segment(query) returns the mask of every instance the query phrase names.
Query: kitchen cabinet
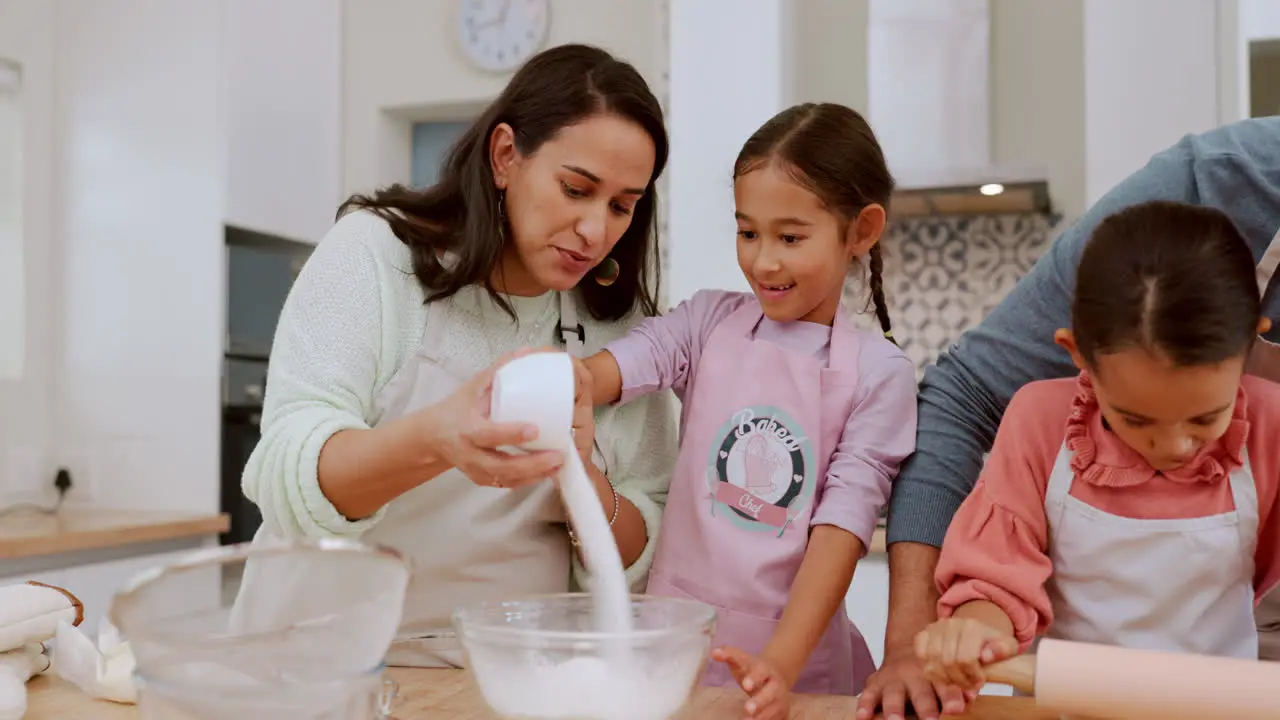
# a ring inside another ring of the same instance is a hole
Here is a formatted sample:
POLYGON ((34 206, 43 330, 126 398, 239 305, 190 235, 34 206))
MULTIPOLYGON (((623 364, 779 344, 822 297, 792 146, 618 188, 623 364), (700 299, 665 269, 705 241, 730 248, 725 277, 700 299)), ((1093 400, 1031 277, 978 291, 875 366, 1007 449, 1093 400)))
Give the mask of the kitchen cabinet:
POLYGON ((315 244, 330 227, 340 199, 342 38, 342 0, 223 0, 223 98, 227 137, 226 196, 226 224, 315 244))
POLYGON ((932 0, 873 0, 870 6, 868 41, 868 71, 869 117, 890 166, 901 185, 908 187, 944 183, 950 178, 986 169, 990 164, 990 0, 954 0, 939 3, 932 0))

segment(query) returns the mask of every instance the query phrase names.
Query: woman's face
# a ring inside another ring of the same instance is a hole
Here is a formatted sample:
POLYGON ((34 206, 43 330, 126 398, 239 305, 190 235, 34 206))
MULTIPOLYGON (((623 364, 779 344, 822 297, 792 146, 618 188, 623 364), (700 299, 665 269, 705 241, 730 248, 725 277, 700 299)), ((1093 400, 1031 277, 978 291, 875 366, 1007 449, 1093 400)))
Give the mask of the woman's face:
POLYGON ((505 193, 505 209, 511 234, 495 285, 502 290, 514 295, 536 295, 549 290, 565 291, 573 288, 606 257, 631 224, 634 207, 647 190, 655 164, 655 144, 640 125, 614 115, 601 114, 564 128, 530 155, 521 155, 515 146, 511 127, 502 123, 491 135, 490 148, 495 182, 505 193))

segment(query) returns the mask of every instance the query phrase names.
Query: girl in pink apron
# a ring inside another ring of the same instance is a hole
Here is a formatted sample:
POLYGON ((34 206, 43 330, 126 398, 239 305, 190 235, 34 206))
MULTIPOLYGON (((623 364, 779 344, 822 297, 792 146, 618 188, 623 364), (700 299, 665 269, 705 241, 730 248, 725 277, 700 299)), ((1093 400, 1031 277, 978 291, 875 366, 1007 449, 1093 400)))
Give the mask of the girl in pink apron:
POLYGON ((1280 581, 1280 513, 1275 512, 1280 470, 1280 385, 1243 374, 1252 345, 1271 325, 1261 314, 1260 290, 1250 249, 1227 217, 1216 209, 1158 202, 1131 207, 1102 222, 1087 245, 1078 270, 1070 330, 1058 330, 1057 339, 1082 371, 1079 377, 1030 383, 1013 396, 976 489, 957 512, 946 538, 937 570, 940 619, 916 637, 916 649, 931 679, 977 690, 983 683, 982 665, 1028 649, 1039 636, 1144 649, 1257 659, 1254 603, 1280 581))
POLYGON ((865 552, 899 464, 914 450, 916 387, 913 365, 891 340, 881 285, 878 243, 893 182, 873 133, 859 114, 843 106, 806 104, 782 112, 755 133, 742 150, 734 167, 738 262, 753 293, 703 291, 662 317, 652 318, 586 362, 593 375, 595 402, 628 401, 642 394, 672 388, 683 401, 681 444, 658 539, 647 591, 651 594, 691 597, 714 606, 719 612, 713 659, 702 681, 709 685, 740 684, 749 694, 747 714, 761 718, 784 717, 790 691, 856 695, 875 666, 865 643, 842 607, 857 562, 865 552), (840 302, 846 276, 867 259, 871 301, 884 333, 856 330, 840 302))

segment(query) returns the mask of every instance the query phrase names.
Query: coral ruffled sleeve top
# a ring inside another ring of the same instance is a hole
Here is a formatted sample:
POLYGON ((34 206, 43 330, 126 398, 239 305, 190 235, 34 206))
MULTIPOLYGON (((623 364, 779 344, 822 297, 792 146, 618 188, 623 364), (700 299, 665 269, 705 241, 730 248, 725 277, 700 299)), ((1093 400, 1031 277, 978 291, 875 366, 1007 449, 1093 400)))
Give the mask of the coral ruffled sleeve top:
POLYGON ((1275 512, 1280 481, 1280 385, 1248 376, 1243 379, 1232 421, 1223 437, 1202 449, 1191 461, 1176 471, 1158 472, 1106 428, 1087 374, 1074 378, 1029 383, 1012 398, 978 483, 958 511, 949 527, 935 577, 940 590, 939 617, 949 617, 960 604, 985 599, 1001 607, 1011 619, 1023 650, 1054 621, 1045 585, 1053 570, 1047 549, 1046 490, 1051 469, 1063 444, 1074 453, 1070 464, 1076 475, 1069 495, 1108 513, 1136 519, 1179 519, 1216 515, 1235 509, 1227 475, 1243 465, 1246 449, 1258 495, 1260 532, 1256 549, 1254 585, 1257 599, 1280 582, 1280 513, 1275 512))

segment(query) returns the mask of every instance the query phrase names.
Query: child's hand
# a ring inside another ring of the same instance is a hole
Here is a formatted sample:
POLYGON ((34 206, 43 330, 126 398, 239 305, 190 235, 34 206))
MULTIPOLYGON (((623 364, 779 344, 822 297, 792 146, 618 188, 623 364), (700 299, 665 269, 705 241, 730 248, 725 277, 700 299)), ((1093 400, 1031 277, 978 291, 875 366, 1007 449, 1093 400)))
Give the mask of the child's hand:
POLYGON ((727 664, 737 682, 750 697, 745 705, 746 717, 752 720, 784 720, 789 716, 790 684, 774 666, 764 659, 752 656, 737 648, 728 646, 714 649, 711 656, 713 660, 727 664))
POLYGON ((915 637, 915 652, 923 664, 926 678, 935 683, 957 685, 968 692, 975 693, 986 683, 983 666, 1014 656, 1018 651, 1018 642, 1013 636, 1005 634, 975 619, 963 618, 950 618, 934 622, 915 637))
POLYGON ((588 367, 580 359, 571 356, 575 374, 575 401, 572 426, 574 435, 574 442, 584 463, 588 465, 592 462, 592 455, 594 444, 594 406, 592 400, 592 375, 588 367))

